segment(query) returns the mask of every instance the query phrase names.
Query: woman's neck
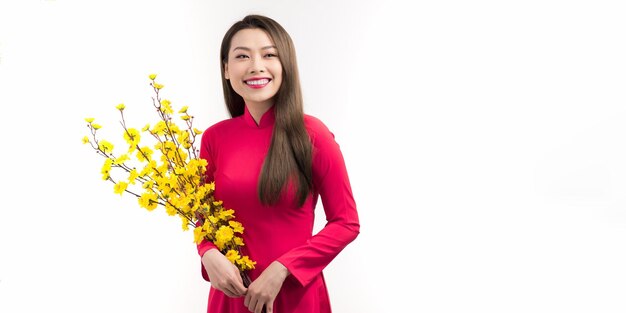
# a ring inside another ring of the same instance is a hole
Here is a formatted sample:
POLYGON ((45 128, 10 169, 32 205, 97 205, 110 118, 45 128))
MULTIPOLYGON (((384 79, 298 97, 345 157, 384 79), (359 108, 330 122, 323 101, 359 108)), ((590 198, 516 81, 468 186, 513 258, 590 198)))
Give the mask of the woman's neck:
POLYGON ((246 105, 251 115, 255 121, 257 125, 260 125, 260 122, 262 117, 273 105, 273 103, 246 103, 246 105))

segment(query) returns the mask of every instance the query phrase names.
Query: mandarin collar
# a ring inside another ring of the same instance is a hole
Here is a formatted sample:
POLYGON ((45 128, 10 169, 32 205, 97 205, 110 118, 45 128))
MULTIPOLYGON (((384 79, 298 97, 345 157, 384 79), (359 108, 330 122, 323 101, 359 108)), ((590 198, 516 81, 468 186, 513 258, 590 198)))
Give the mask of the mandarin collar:
POLYGON ((245 108, 243 116, 247 124, 253 127, 258 128, 264 128, 272 126, 274 124, 275 118, 274 105, 267 110, 262 116, 258 125, 257 124, 250 112, 247 105, 245 105, 245 108))

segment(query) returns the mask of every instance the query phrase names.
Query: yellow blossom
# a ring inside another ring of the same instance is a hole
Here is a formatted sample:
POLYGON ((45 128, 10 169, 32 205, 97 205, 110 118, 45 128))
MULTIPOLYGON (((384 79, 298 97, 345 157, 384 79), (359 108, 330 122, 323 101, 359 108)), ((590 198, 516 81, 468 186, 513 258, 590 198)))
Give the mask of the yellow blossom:
POLYGON ((227 226, 222 226, 216 231, 215 236, 216 241, 215 243, 217 247, 221 250, 223 249, 225 244, 231 240, 233 239, 233 235, 234 235, 233 229, 227 226))
POLYGON ((151 160, 151 157, 153 153, 153 150, 148 147, 141 147, 139 151, 136 154, 136 158, 140 161, 147 161, 151 160))
POLYGON ((95 129, 97 130, 101 128, 102 126, 98 124, 92 123, 91 126, 95 129))
POLYGON ((213 192, 215 189, 215 184, 212 180, 212 182, 206 184, 203 186, 206 186, 208 190, 208 192, 213 192))
POLYGON ((125 109, 125 105, 122 103, 121 103, 117 105, 116 108, 121 111, 123 111, 125 109))
POLYGON ((120 165, 118 164, 123 164, 125 162, 129 160, 129 158, 127 154, 123 154, 114 160, 113 164, 120 165))
POLYGON ((106 158, 104 163, 101 169, 102 179, 105 180, 109 179, 111 167, 113 162, 112 161, 110 158, 106 158))
POLYGON ((240 246, 244 246, 243 239, 240 237, 234 237, 233 242, 234 240, 235 245, 240 246))
POLYGON ((150 124, 146 124, 142 129, 143 132, 145 132, 149 130, 150 126, 150 124))
POLYGON ((256 262, 250 260, 248 256, 243 256, 243 257, 236 261, 242 270, 247 270, 254 269, 255 267, 256 262))
POLYGON ((209 223, 216 224, 220 221, 215 217, 216 216, 210 215, 209 214, 208 219, 211 222, 209 223))
POLYGON ((166 213, 170 216, 172 216, 176 215, 177 212, 175 207, 168 203, 166 203, 165 208, 166 213))
POLYGON ((128 128, 126 132, 124 132, 124 138, 128 144, 130 149, 128 150, 133 151, 140 141, 140 134, 138 130, 134 128, 128 128))
POLYGON ((194 133, 197 135, 203 134, 201 133, 203 132, 197 129, 198 128, 193 128, 194 133))
POLYGON ((84 144, 89 143, 89 138, 86 136, 85 135, 82 139, 82 143, 84 144))
POLYGON ((126 189, 128 185, 126 182, 118 182, 114 187, 114 193, 119 194, 121 195, 126 189))
POLYGON ((230 218, 234 217, 234 210, 230 209, 228 210, 224 210, 219 213, 219 219, 226 220, 230 219, 230 218))
POLYGON ((165 99, 164 99, 162 100, 161 101, 161 111, 166 114, 172 114, 173 112, 173 110, 171 106, 171 102, 169 100, 165 99))
POLYGON ((138 199, 138 201, 141 207, 145 208, 150 211, 154 210, 157 206, 158 202, 157 201, 157 195, 151 192, 144 192, 138 199))
POLYGON ((159 90, 163 88, 164 86, 164 85, 156 83, 154 83, 154 88, 159 89, 159 90))
POLYGON ((204 238, 206 234, 205 230, 204 232, 204 227, 196 227, 194 230, 194 243, 198 244, 201 243, 204 238))
POLYGON ((135 184, 135 180, 137 179, 138 175, 138 173, 136 169, 132 169, 129 174, 129 176, 128 180, 130 184, 135 184))
POLYGON ((231 249, 227 251, 227 252, 225 255, 228 260, 232 263, 235 264, 235 261, 241 258, 241 257, 238 252, 238 251, 231 249))
POLYGON ((165 122, 161 120, 162 121, 156 122, 158 123, 154 125, 151 131, 153 133, 160 135, 164 134, 165 131, 167 126, 166 126, 165 122))
POLYGON ((157 74, 150 74, 149 77, 151 80, 155 80, 157 76, 157 74))
POLYGON ((233 228, 233 231, 239 233, 243 233, 244 229, 241 223, 239 222, 233 221, 229 221, 229 225, 233 228))
POLYGON ((145 189, 152 189, 154 184, 154 182, 150 180, 151 181, 147 181, 142 184, 142 188, 145 189))
POLYGON ((92 117, 87 117, 89 118, 85 118, 85 121, 88 123, 92 123, 94 120, 94 118, 92 117))
POLYGON ((179 110, 178 114, 179 113, 183 114, 187 112, 188 108, 188 106, 184 106, 179 110))
POLYGON ((183 115, 182 117, 181 115, 181 119, 185 121, 190 120, 191 116, 187 115, 183 115))
POLYGON ((111 153, 113 149, 114 146, 109 142, 105 140, 101 140, 99 143, 99 148, 102 152, 107 153, 111 153))

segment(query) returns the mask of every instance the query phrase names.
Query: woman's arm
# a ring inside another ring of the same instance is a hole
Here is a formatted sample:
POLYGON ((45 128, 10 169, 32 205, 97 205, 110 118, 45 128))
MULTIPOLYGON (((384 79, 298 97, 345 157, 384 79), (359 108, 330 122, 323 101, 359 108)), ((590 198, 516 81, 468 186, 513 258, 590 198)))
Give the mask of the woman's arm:
POLYGON ((344 159, 338 144, 334 141, 334 136, 322 122, 315 118, 307 116, 307 126, 313 142, 313 175, 314 185, 321 198, 326 217, 327 223, 323 229, 304 244, 289 251, 276 260, 284 265, 303 287, 315 277, 351 242, 357 237, 360 231, 360 226, 356 207, 344 159))

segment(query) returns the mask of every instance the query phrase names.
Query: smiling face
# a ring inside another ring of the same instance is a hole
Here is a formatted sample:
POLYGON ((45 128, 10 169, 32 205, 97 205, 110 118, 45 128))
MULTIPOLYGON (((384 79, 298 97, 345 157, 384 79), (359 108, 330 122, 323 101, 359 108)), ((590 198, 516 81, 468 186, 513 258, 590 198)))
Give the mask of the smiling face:
POLYGON ((234 91, 242 97, 247 105, 252 107, 256 110, 260 110, 264 111, 273 105, 273 100, 281 85, 282 81, 282 67, 277 50, 273 42, 266 32, 257 28, 252 29, 243 29, 237 32, 233 37, 230 44, 227 61, 224 67, 224 76, 230 83, 234 91))

